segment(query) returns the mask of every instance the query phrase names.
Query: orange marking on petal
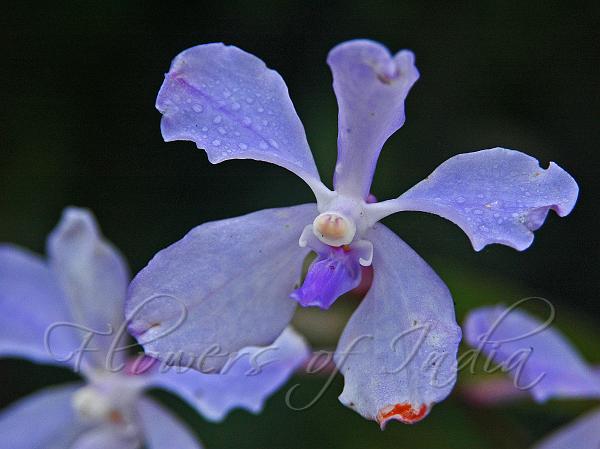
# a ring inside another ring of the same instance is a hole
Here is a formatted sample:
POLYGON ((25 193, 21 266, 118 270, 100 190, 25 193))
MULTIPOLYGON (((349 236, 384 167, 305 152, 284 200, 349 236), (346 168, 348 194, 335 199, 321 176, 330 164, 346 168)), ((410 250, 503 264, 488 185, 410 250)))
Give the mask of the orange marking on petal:
POLYGON ((124 422, 124 418, 122 414, 119 411, 115 410, 111 410, 110 414, 109 415, 109 419, 112 423, 116 424, 120 424, 124 422))
POLYGON ((350 245, 343 245, 342 247, 344 252, 346 252, 346 253, 351 251, 351 249, 350 245))
POLYGON ((388 406, 381 409, 377 415, 377 419, 382 429, 389 420, 394 419, 402 422, 406 424, 412 424, 417 422, 424 418, 428 411, 428 406, 424 404, 420 406, 419 410, 415 410, 410 403, 402 403, 388 406))

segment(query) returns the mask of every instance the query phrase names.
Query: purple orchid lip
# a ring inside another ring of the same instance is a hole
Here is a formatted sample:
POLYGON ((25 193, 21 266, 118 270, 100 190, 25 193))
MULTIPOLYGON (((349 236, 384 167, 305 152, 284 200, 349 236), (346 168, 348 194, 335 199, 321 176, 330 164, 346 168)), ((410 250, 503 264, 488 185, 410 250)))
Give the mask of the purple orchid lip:
MULTIPOLYGON (((230 354, 247 345, 273 342, 289 323, 297 304, 327 309, 341 295, 361 285, 363 267, 372 267, 373 278, 369 289, 341 336, 334 360, 346 380, 340 401, 366 418, 383 423, 394 418, 407 422, 418 421, 451 392, 456 378, 456 355, 461 337, 450 292, 430 267, 407 244, 378 221, 399 211, 427 211, 452 221, 466 233, 477 252, 490 243, 502 244, 521 250, 527 249, 551 209, 564 217, 574 208, 579 187, 567 172, 554 163, 544 170, 534 158, 514 150, 496 148, 456 155, 440 165, 431 175, 397 198, 378 202, 369 192, 382 145, 405 123, 405 99, 419 76, 413 53, 405 49, 393 54, 373 40, 352 40, 334 47, 327 56, 338 106, 338 155, 333 179, 334 191, 327 188, 321 181, 302 126, 282 78, 258 58, 238 48, 217 43, 196 46, 177 55, 158 94, 157 107, 162 114, 161 129, 165 141, 188 140, 205 150, 211 163, 234 159, 253 159, 280 165, 302 178, 315 194, 316 203, 263 211, 197 226, 180 241, 157 253, 148 266, 137 275, 130 286, 126 308, 131 328, 140 333, 146 351, 159 355, 175 347, 183 352, 182 365, 214 347, 230 354), (176 297, 189 313, 186 320, 171 333, 158 339, 155 322, 170 330, 178 322, 171 304, 164 301, 133 315, 146 300, 157 295, 176 297), (305 258, 312 249, 317 255, 302 285, 295 290, 305 258), (399 359, 413 347, 419 347, 408 362, 399 359), (219 310, 219 324, 214 321, 214 311, 219 310)), ((209 369, 219 370, 225 361, 210 361, 209 369)))
POLYGON ((340 247, 329 247, 327 253, 319 255, 310 266, 303 285, 291 293, 290 297, 297 301, 302 307, 315 306, 325 309, 329 309, 336 299, 357 287, 361 281, 361 267, 358 261, 358 255, 351 250, 350 246, 340 247))

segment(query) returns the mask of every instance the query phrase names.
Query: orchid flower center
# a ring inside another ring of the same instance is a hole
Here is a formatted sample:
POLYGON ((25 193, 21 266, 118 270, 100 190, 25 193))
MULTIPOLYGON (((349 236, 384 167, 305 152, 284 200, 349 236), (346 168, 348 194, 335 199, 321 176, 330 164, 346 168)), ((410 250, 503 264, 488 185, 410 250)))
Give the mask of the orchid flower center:
POLYGON ((109 423, 119 425, 123 428, 130 428, 134 420, 134 414, 135 404, 146 382, 141 376, 126 376, 121 373, 109 373, 100 371, 89 373, 88 384, 77 390, 73 395, 71 403, 73 408, 82 420, 94 423, 109 423))
POLYGON ((331 246, 338 247, 350 244, 354 238, 356 231, 356 226, 353 221, 340 213, 336 212, 326 212, 317 216, 313 223, 313 231, 316 237, 322 242, 331 246))
POLYGON ((111 413, 113 410, 113 405, 108 397, 97 389, 91 386, 85 386, 76 391, 72 399, 72 405, 81 418, 92 422, 102 421, 110 418, 111 413))

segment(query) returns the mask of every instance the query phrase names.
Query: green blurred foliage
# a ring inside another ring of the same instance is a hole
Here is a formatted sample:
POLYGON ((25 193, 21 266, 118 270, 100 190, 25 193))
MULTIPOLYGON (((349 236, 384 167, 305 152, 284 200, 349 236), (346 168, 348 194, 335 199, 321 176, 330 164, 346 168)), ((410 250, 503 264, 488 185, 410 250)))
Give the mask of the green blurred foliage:
MULTIPOLYGON (((562 221, 551 215, 530 249, 523 253, 496 246, 474 253, 465 236, 452 224, 425 214, 399 214, 384 221, 436 268, 453 293, 459 318, 478 305, 514 301, 527 296, 543 296, 556 305, 558 326, 579 345, 589 361, 600 362, 598 347, 598 213, 599 71, 598 55, 600 7, 598 2, 558 2, 528 3, 504 1, 461 2, 381 1, 273 1, 174 2, 110 1, 18 2, 5 9, 0 20, 3 52, 0 160, 0 238, 43 252, 45 238, 65 205, 87 206, 96 213, 105 233, 129 258, 133 273, 142 268, 152 255, 199 223, 265 208, 311 201, 311 194, 301 181, 281 168, 249 161, 233 161, 212 167, 191 142, 162 143, 153 101, 172 56, 195 44, 218 41, 235 44, 261 57, 285 78, 325 182, 330 185, 335 158, 337 108, 325 59, 328 49, 347 38, 366 37, 382 41, 393 50, 406 47, 415 51, 421 77, 407 101, 407 124, 385 145, 372 191, 380 199, 397 196, 455 153, 503 145, 533 154, 544 164, 553 159, 573 174, 581 185, 580 201, 572 215, 562 221)), ((527 401, 491 409, 475 408, 466 403, 458 391, 434 409, 429 418, 414 426, 391 424, 385 432, 336 402, 343 383, 339 375, 321 400, 304 412, 291 411, 285 404, 285 389, 269 400, 264 413, 258 417, 237 410, 222 424, 207 423, 171 395, 155 393, 178 410, 209 448, 373 448, 388 447, 435 448, 524 448, 553 428, 589 408, 587 402, 554 402, 540 407, 527 401)), ((61 370, 11 360, 2 362, 2 405, 45 385, 74 378, 61 370)), ((327 313, 304 311, 295 320, 315 345, 331 348, 358 300, 346 297, 327 313)), ((300 383, 298 401, 314 396, 326 379, 297 376, 287 386, 300 383)), ((460 381, 467 384, 473 375, 462 373, 460 381)))

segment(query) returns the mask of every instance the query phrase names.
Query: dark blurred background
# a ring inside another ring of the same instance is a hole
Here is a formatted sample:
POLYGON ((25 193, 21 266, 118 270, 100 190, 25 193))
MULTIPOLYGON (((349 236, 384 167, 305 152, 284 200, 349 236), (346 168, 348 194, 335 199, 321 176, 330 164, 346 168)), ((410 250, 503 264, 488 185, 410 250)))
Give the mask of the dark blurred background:
MULTIPOLYGON (((538 158, 544 167, 553 160, 574 175, 581 187, 580 199, 572 215, 562 220, 552 213, 530 249, 522 253, 495 245, 475 254, 463 233, 453 224, 426 214, 409 213, 392 216, 384 221, 433 265, 452 290, 460 319, 468 309, 486 303, 515 301, 525 296, 542 296, 556 304, 558 324, 591 362, 600 362, 599 339, 598 273, 600 98, 600 2, 481 2, 363 1, 169 2, 108 0, 100 2, 12 2, 4 6, 0 22, 2 104, 0 108, 0 241, 11 241, 43 253, 45 238, 66 205, 86 206, 95 212, 105 233, 128 257, 133 273, 142 268, 155 252, 178 239, 192 227, 203 222, 267 208, 311 201, 311 193, 301 180, 280 167, 249 161, 231 161, 213 167, 191 142, 163 143, 159 129, 160 114, 154 109, 155 97, 172 58, 181 50, 200 43, 220 41, 239 46, 261 58, 284 77, 304 126, 322 176, 329 186, 336 156, 337 108, 325 59, 329 48, 342 41, 361 36, 381 41, 393 51, 407 47, 415 52, 421 77, 407 100, 407 124, 385 144, 372 191, 380 200, 396 196, 429 174, 439 164, 456 153, 500 146, 521 150, 538 158)), ((554 402, 541 406, 525 402, 491 409, 470 407, 457 389, 450 399, 435 407, 430 417, 416 426, 390 425, 385 432, 336 402, 343 383, 338 377, 320 402, 305 412, 293 412, 284 405, 285 390, 269 400, 264 414, 258 417, 237 410, 222 424, 209 424, 167 394, 160 397, 174 405, 195 429, 208 448, 367 448, 390 447, 433 448, 525 448, 550 430, 590 408, 591 402, 554 402)), ((2 405, 42 386, 71 377, 62 371, 13 360, 1 361, 2 405)), ((341 319, 352 305, 351 300, 314 320, 300 316, 299 323, 314 344, 333 348, 341 319)), ((312 396, 326 380, 298 377, 289 384, 302 382, 301 395, 312 396)), ((464 373, 460 384, 469 383, 472 376, 464 373)))

